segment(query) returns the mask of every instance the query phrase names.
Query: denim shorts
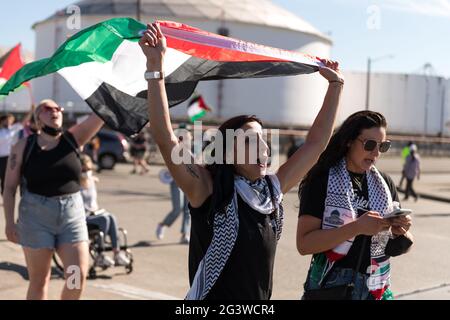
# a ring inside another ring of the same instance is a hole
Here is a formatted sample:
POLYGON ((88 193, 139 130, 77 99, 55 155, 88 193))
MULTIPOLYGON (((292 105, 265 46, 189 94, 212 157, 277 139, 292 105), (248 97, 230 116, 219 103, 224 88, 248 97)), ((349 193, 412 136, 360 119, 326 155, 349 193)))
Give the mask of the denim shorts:
POLYGON ((47 197, 35 194, 25 190, 22 195, 19 206, 19 217, 17 225, 18 227, 19 243, 23 246, 35 249, 45 248, 56 249, 62 244, 71 243, 75 243, 89 240, 88 235, 83 200, 80 192, 63 196, 47 197))
MULTIPOLYGON (((333 287, 347 284, 351 283, 355 274, 355 270, 348 268, 334 268, 331 273, 326 280, 322 287, 325 288, 333 287)), ((374 300, 373 296, 370 293, 367 285, 367 281, 369 276, 368 274, 364 274, 357 272, 356 274, 355 285, 352 294, 352 300, 374 300)), ((313 283, 311 280, 310 282, 309 277, 304 286, 305 290, 319 289, 320 287, 318 283, 313 283)))

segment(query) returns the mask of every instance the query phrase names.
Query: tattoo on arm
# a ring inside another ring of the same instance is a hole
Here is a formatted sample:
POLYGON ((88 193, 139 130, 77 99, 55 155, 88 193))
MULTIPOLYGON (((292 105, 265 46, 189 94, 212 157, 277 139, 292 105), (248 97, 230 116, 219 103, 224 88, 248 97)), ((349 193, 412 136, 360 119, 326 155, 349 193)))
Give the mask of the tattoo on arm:
POLYGON ((17 162, 17 156, 14 152, 10 157, 10 169, 13 170, 15 169, 17 162))
POLYGON ((189 174, 195 178, 199 179, 200 178, 198 174, 195 169, 195 166, 190 164, 186 164, 185 166, 187 171, 188 171, 189 174))

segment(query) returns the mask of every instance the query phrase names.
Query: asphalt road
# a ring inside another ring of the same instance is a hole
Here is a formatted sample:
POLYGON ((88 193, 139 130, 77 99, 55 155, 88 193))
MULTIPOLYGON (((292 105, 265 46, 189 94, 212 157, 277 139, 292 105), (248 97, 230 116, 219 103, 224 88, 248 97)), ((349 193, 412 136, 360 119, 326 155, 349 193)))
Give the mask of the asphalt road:
MULTIPOLYGON (((169 187, 159 181, 158 176, 161 166, 152 166, 150 173, 144 176, 130 175, 131 165, 120 165, 113 171, 101 172, 98 188, 100 205, 116 215, 120 226, 128 229, 129 243, 135 259, 134 270, 131 274, 125 274, 124 269, 117 267, 102 272, 97 280, 89 280, 83 299, 182 299, 188 289, 188 273, 187 266, 188 246, 179 244, 181 223, 181 218, 167 231, 163 240, 156 240, 155 231, 157 224, 171 210, 169 187)), ((414 210, 414 224, 411 230, 415 237, 415 244, 411 252, 406 255, 392 259, 392 288, 395 294, 404 299, 414 298, 421 299, 437 298, 450 299, 450 249, 450 203, 420 199, 418 202, 410 201, 402 205, 414 210)), ((274 278, 273 299, 299 299, 309 263, 310 256, 303 257, 298 254, 295 245, 298 204, 296 189, 285 196, 284 204, 286 217, 283 235, 277 249, 274 278)), ((4 234, 4 218, 0 222, 0 299, 21 299, 25 297, 27 285, 24 258, 20 247, 6 241, 4 234)), ((450 200, 450 159, 423 159, 423 175, 417 185, 417 191, 437 194, 450 200)), ((392 175, 396 182, 399 178, 398 172, 401 165, 400 160, 394 158, 381 160, 377 167, 392 175)), ((51 299, 57 299, 64 282, 55 275, 51 281, 49 295, 51 299)))

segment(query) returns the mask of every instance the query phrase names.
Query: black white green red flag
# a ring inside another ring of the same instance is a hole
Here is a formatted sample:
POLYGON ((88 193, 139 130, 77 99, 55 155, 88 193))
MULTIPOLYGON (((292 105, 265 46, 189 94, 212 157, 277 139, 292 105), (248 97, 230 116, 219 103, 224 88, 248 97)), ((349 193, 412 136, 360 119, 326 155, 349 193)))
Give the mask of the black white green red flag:
MULTIPOLYGON (((11 78, 0 90, 0 94, 7 94, 25 82, 35 78, 56 72, 63 76, 88 105, 112 128, 128 135, 138 132, 148 122, 147 103, 147 84, 143 75, 146 69, 146 59, 138 44, 146 25, 130 18, 114 18, 87 28, 70 37, 51 57, 27 64, 16 73, 11 78)), ((170 107, 185 101, 191 96, 199 81, 223 79, 254 78, 295 75, 315 72, 321 64, 320 59, 300 53, 264 46, 218 35, 175 22, 160 21, 161 30, 167 39, 167 50, 164 67, 166 74, 165 83, 170 107)))
MULTIPOLYGON (((16 46, 7 52, 7 53, 0 57, 0 90, 3 86, 11 77, 15 73, 22 67, 25 66, 21 56, 21 44, 17 44, 16 46)), ((29 85, 26 81, 23 85, 29 85)))
POLYGON ((190 100, 187 108, 187 112, 191 122, 194 122, 205 116, 207 113, 211 111, 211 110, 206 104, 202 96, 201 95, 197 95, 190 100))

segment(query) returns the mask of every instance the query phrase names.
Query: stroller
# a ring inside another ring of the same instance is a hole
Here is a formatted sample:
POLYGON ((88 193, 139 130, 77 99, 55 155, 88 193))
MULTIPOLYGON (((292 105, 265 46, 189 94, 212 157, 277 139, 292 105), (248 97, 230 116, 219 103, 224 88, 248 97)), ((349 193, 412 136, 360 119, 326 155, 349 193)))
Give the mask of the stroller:
MULTIPOLYGON (((113 249, 109 237, 106 237, 105 235, 96 224, 92 224, 88 222, 87 224, 89 239, 89 252, 92 259, 92 262, 89 267, 88 275, 88 279, 97 279, 97 270, 105 270, 110 267, 100 263, 101 259, 100 258, 104 252, 112 251, 113 249)), ((133 255, 128 247, 127 236, 127 230, 119 227, 118 229, 119 233, 118 233, 120 244, 120 250, 123 251, 130 262, 124 266, 127 274, 130 274, 133 270, 133 255)), ((64 268, 62 262, 56 253, 53 256, 53 260, 56 267, 56 270, 60 276, 64 277, 64 268)), ((105 209, 100 209, 93 213, 90 213, 96 215, 104 213, 105 209)))

